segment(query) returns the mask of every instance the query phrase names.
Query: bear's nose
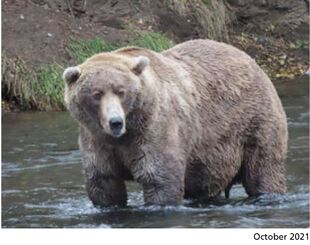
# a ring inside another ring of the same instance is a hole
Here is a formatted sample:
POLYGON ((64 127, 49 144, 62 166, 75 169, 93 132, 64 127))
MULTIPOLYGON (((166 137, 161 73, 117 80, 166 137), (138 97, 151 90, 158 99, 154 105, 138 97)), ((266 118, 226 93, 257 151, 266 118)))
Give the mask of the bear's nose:
POLYGON ((123 126, 123 121, 121 117, 119 116, 111 118, 109 122, 110 128, 113 134, 115 135, 119 135, 121 130, 123 126))

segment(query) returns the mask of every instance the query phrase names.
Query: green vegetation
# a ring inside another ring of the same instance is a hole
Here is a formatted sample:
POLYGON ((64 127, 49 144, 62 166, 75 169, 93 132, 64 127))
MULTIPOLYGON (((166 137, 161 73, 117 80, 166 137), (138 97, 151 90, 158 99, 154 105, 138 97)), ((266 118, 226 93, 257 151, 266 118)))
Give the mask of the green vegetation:
POLYGON ((120 45, 116 44, 106 44, 103 39, 99 38, 97 38, 93 40, 71 40, 70 44, 68 46, 67 51, 71 57, 72 57, 78 62, 76 63, 81 63, 84 61, 89 57, 93 55, 101 52, 105 52, 112 51, 120 47, 120 45))
POLYGON ((136 38, 129 43, 129 45, 145 48, 153 50, 157 52, 160 52, 167 49, 171 47, 173 43, 172 42, 171 40, 161 33, 151 32, 140 32, 137 38, 136 38))
MULTIPOLYGON (((2 58, 2 88, 3 98, 9 100, 14 100, 19 107, 24 110, 34 109, 41 110, 62 110, 65 108, 63 99, 64 91, 64 83, 62 79, 62 75, 65 65, 56 64, 43 65, 36 70, 29 68, 24 61, 18 58, 13 58, 9 59, 3 51, 2 58)), ((77 63, 81 63, 91 56, 97 53, 112 51, 123 46, 136 46, 151 49, 155 51, 162 51, 171 47, 173 43, 164 34, 152 32, 138 32, 135 38, 134 38, 125 43, 106 44, 100 37, 93 40, 71 40, 66 50, 71 57, 76 60, 77 63)))
POLYGON ((14 100, 22 110, 36 109, 41 110, 63 110, 64 108, 63 98, 64 90, 64 85, 62 79, 63 66, 56 64, 48 65, 44 65, 35 71, 27 67, 24 61, 18 58, 11 59, 7 58, 5 52, 2 56, 2 92, 6 100, 14 100))
POLYGON ((81 63, 85 61, 89 57, 97 53, 103 52, 107 52, 112 51, 124 46, 135 46, 150 49, 159 52, 170 48, 173 44, 171 40, 167 38, 164 34, 156 32, 148 32, 144 31, 137 33, 136 37, 123 43, 120 42, 111 44, 105 43, 104 39, 98 38, 91 40, 72 40, 68 46, 67 51, 71 57, 75 59, 77 63, 81 63))
POLYGON ((210 4, 211 0, 202 0, 203 3, 207 5, 210 4))
POLYGON ((38 100, 36 104, 40 105, 40 108, 45 109, 51 110, 54 108, 58 110, 60 109, 64 109, 63 99, 64 91, 64 86, 62 78, 62 74, 64 69, 61 65, 57 64, 53 64, 51 65, 45 65, 41 67, 36 73, 35 79, 33 80, 31 85, 32 87, 32 91, 34 91, 36 96, 38 100), (40 104, 41 100, 43 102, 41 106, 40 104))
POLYGON ((309 41, 303 40, 297 40, 295 43, 296 50, 297 49, 301 49, 308 50, 309 46, 309 41))

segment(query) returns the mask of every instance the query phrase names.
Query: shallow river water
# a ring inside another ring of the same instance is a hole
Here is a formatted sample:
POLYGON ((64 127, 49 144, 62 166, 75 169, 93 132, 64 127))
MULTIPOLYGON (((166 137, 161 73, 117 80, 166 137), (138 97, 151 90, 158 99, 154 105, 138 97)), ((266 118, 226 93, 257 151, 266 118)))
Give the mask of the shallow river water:
POLYGON ((282 196, 272 195, 249 199, 240 185, 233 187, 230 199, 220 198, 216 201, 200 205, 186 202, 181 207, 144 207, 141 189, 137 184, 127 183, 129 195, 128 206, 124 208, 113 208, 100 210, 93 207, 86 194, 84 187, 80 155, 77 143, 77 126, 66 112, 30 113, 6 113, 2 115, 2 227, 102 227, 196 227, 218 228, 231 227, 240 228, 273 227, 277 228, 286 227, 309 227, 309 94, 308 80, 298 80, 278 83, 277 88, 285 108, 288 117, 289 133, 289 150, 287 164, 287 178, 288 192, 282 196))

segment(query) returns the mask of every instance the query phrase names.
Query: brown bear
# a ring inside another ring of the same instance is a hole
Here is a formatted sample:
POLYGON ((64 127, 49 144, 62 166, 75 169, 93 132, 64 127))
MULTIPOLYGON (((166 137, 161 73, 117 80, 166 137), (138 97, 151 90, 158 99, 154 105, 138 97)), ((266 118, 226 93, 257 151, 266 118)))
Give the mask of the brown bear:
POLYGON ((252 58, 243 52, 229 45, 209 40, 195 40, 185 42, 161 53, 154 52, 143 48, 127 47, 112 52, 102 53, 93 56, 80 65, 66 69, 63 76, 66 83, 65 94, 65 103, 72 116, 79 122, 80 128, 79 144, 86 177, 86 186, 89 197, 95 206, 126 205, 127 195, 124 180, 134 180, 142 185, 145 204, 179 205, 184 198, 207 200, 225 191, 227 197, 232 184, 242 183, 248 195, 254 196, 266 193, 284 193, 286 189, 285 178, 285 162, 288 138, 286 116, 273 84, 252 58))

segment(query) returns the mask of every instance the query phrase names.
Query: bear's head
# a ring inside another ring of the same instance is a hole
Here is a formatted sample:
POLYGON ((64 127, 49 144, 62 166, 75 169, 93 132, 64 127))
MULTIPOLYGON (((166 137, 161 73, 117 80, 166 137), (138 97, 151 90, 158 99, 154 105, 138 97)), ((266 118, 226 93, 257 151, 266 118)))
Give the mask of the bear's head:
POLYGON ((149 64, 149 60, 146 56, 130 57, 125 57, 118 55, 99 54, 94 56, 87 60, 82 64, 74 67, 70 67, 65 70, 63 76, 65 83, 65 103, 67 108, 75 119, 92 132, 97 134, 104 133, 116 138, 120 137, 126 133, 126 117, 133 109, 141 91, 142 85, 141 75, 149 64))

